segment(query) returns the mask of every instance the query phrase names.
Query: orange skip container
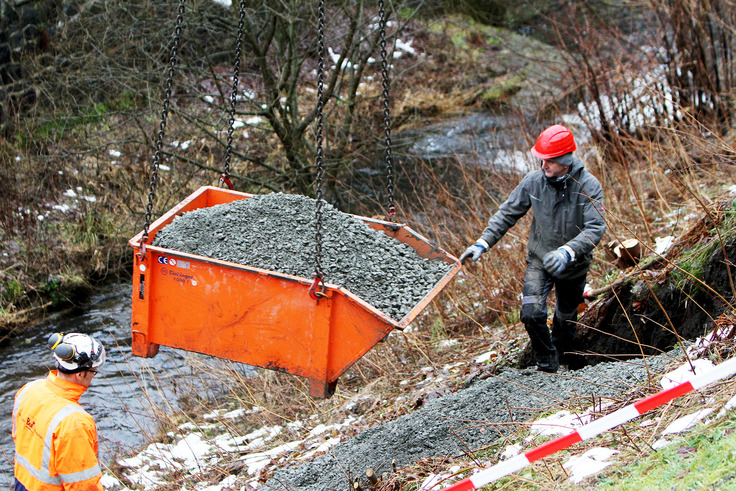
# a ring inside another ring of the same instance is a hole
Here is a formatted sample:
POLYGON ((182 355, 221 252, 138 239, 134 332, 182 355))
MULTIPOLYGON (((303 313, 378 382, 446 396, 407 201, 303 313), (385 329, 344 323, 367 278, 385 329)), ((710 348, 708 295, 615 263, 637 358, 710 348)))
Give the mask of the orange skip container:
MULTIPOLYGON (((421 257, 443 261, 453 266, 427 295, 400 321, 396 321, 340 286, 325 283, 325 297, 315 300, 308 295, 313 280, 148 245, 141 249, 142 231, 128 242, 135 249, 132 304, 132 351, 135 356, 154 357, 161 345, 197 352, 260 367, 288 372, 309 379, 311 396, 323 398, 333 394, 339 376, 394 329, 402 329, 409 325, 461 268, 459 261, 406 226, 357 216, 369 226, 413 247, 421 257)), ((148 243, 152 243, 156 233, 182 213, 248 198, 254 195, 208 186, 200 188, 150 225, 148 243)))

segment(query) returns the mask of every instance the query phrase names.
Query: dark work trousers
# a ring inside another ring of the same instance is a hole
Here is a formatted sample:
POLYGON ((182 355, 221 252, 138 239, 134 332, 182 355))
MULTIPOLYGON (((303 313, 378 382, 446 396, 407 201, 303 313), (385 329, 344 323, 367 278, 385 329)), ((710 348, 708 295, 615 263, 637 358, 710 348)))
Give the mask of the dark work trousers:
POLYGON ((537 363, 555 367, 561 362, 565 363, 564 352, 576 351, 576 326, 578 307, 583 298, 583 293, 586 282, 587 271, 580 276, 570 279, 558 279, 547 272, 541 264, 530 261, 527 265, 524 282, 522 305, 520 317, 526 328, 537 363), (547 325, 547 299, 553 287, 555 288, 556 302, 551 333, 547 325))

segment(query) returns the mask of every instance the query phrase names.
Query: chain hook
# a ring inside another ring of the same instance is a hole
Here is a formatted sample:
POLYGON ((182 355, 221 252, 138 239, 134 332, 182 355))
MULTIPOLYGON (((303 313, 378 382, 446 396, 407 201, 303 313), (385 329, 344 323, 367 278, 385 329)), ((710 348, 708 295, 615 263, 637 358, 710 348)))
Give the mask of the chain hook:
POLYGON ((146 252, 146 243, 147 237, 146 239, 141 241, 139 256, 139 261, 141 262, 145 260, 146 252))
POLYGON ((225 172, 220 175, 219 184, 221 188, 224 183, 230 190, 231 190, 235 189, 230 179, 228 174, 225 172))
POLYGON ((314 272, 314 280, 309 289, 309 297, 316 301, 327 296, 325 293, 326 287, 322 280, 322 276, 314 272))

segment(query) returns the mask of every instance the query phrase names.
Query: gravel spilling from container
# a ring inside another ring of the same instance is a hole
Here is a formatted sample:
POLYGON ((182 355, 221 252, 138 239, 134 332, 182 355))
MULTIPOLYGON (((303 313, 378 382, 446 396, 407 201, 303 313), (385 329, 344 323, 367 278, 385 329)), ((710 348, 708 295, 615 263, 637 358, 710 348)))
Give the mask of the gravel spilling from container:
MULTIPOLYGON (((315 270, 316 256, 316 201, 304 196, 275 193, 267 195, 260 195, 226 204, 196 210, 180 215, 156 234, 152 245, 276 272, 312 279, 315 270)), ((325 282, 343 287, 395 320, 400 320, 418 304, 452 268, 451 264, 438 260, 430 260, 420 257, 412 247, 371 228, 358 218, 344 213, 325 203, 322 217, 321 262, 325 282)))
MULTIPOLYGON (((260 489, 272 491, 338 491, 352 488, 353 479, 359 477, 364 485, 363 489, 369 489, 364 477, 367 469, 372 468, 380 475, 384 472, 391 472, 392 462, 401 467, 414 464, 421 459, 467 455, 497 442, 502 435, 511 435, 527 421, 545 411, 555 411, 564 401, 589 399, 594 401, 602 397, 618 399, 647 380, 651 372, 660 373, 667 364, 682 357, 682 352, 678 349, 670 353, 648 358, 646 366, 641 360, 602 363, 575 371, 564 370, 556 374, 526 370, 506 369, 494 377, 474 383, 467 388, 429 401, 420 409, 382 425, 373 427, 334 447, 330 452, 304 464, 279 470, 260 489)), ((532 443, 524 451, 534 448, 532 443)))

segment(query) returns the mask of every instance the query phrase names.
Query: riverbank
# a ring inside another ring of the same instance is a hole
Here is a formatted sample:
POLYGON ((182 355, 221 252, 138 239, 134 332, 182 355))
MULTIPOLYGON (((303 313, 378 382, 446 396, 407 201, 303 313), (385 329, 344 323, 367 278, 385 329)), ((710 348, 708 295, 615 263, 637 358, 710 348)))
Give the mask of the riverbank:
MULTIPOLYGON (((677 350, 641 361, 603 363, 580 370, 549 374, 494 365, 495 350, 470 353, 466 360, 442 366, 426 365, 417 371, 427 378, 419 383, 405 379, 398 394, 378 396, 371 386, 350 396, 337 392, 342 404, 318 402, 289 423, 261 426, 241 435, 235 428, 260 413, 265 420, 272 408, 240 405, 237 409, 222 408, 177 425, 165 442, 151 444, 139 453, 120 460, 105 481, 110 490, 148 489, 171 490, 186 486, 213 491, 230 489, 307 490, 339 490, 359 482, 363 489, 390 491, 418 485, 418 489, 439 490, 493 464, 518 454, 605 416, 622 407, 681 382, 693 365, 699 375, 724 359, 717 358, 724 348, 733 349, 733 342, 711 338, 689 347, 689 361, 677 350), (372 485, 366 476, 374 473, 378 481, 372 485), (481 377, 468 377, 469 372, 481 372, 481 377)), ((660 459, 699 434, 731 433, 736 386, 733 381, 725 381, 647 413, 588 442, 576 444, 498 482, 497 486, 533 489, 539 486, 569 489, 603 489, 625 476, 634 477, 627 469, 660 459)), ((723 476, 718 457, 696 472, 710 483, 722 482, 723 476)), ((669 464, 676 469, 689 469, 688 459, 701 459, 698 448, 693 448, 669 464)), ((683 485, 697 478, 680 472, 683 485)))

